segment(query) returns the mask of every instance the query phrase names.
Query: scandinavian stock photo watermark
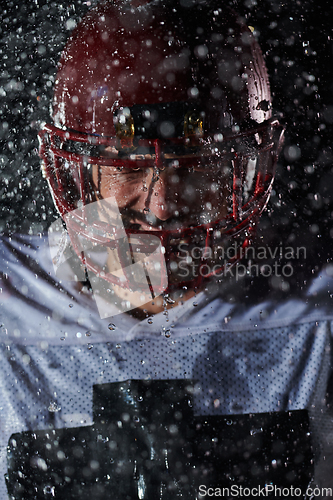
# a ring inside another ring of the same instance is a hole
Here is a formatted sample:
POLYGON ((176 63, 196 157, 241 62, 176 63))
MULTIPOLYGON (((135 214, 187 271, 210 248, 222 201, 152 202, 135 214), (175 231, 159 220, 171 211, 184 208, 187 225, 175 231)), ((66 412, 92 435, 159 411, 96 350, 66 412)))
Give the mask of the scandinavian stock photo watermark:
POLYGON ((101 319, 140 307, 165 293, 170 289, 182 290, 202 283, 206 278, 241 280, 246 276, 280 280, 283 286, 294 273, 295 261, 306 260, 306 247, 279 246, 244 246, 244 242, 238 243, 232 235, 215 232, 216 241, 209 247, 206 242, 208 236, 204 229, 201 233, 188 236, 184 233, 171 232, 166 236, 163 231, 160 238, 155 231, 133 231, 126 229, 115 197, 110 197, 87 205, 65 214, 66 232, 60 218, 50 226, 48 235, 50 252, 56 276, 61 280, 84 282, 88 279, 101 319))
POLYGON ((232 484, 230 487, 210 487, 207 485, 201 484, 198 489, 198 494, 197 498, 200 499, 213 497, 236 498, 255 498, 259 497, 292 498, 307 498, 311 499, 319 497, 324 498, 333 496, 332 488, 328 487, 307 487, 305 491, 298 487, 291 486, 287 487, 281 487, 273 484, 269 484, 262 486, 260 485, 252 487, 245 487, 241 485, 232 484))
POLYGON ((270 246, 251 246, 244 248, 234 243, 226 248, 222 246, 208 247, 192 246, 185 244, 179 244, 179 260, 178 264, 179 272, 179 276, 185 279, 190 276, 196 277, 200 276, 204 278, 213 275, 219 278, 233 277, 237 280, 247 275, 255 277, 261 276, 265 278, 275 277, 290 278, 294 273, 294 265, 295 261, 306 260, 306 246, 295 247, 279 245, 274 247, 270 246))

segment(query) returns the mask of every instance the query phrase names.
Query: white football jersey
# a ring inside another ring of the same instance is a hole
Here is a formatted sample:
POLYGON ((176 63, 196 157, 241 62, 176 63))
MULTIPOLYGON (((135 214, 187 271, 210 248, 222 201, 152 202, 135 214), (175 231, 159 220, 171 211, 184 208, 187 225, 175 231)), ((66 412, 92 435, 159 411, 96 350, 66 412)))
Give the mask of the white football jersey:
POLYGON ((331 365, 330 354, 333 314, 331 293, 333 280, 325 270, 297 297, 279 298, 269 297, 257 303, 254 296, 237 300, 237 294, 225 300, 222 291, 202 292, 183 304, 141 321, 128 314, 110 313, 110 317, 101 320, 91 290, 74 281, 61 281, 55 277, 46 239, 38 237, 3 238, 0 249, 1 290, 0 297, 0 384, 1 390, 0 415, 0 498, 6 498, 5 481, 7 444, 11 434, 31 430, 88 426, 93 423, 93 386, 129 380, 188 380, 194 383, 193 410, 195 416, 210 416, 280 412, 305 409, 309 411, 315 450, 331 440, 333 426, 325 408, 325 395, 331 365))

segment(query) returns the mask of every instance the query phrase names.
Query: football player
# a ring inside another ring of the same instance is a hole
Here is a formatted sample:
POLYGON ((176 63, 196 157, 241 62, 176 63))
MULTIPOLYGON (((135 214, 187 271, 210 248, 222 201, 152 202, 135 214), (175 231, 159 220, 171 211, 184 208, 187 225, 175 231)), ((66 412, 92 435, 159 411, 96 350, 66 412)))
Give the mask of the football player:
POLYGON ((327 297, 329 273, 313 283, 301 298, 285 300, 273 295, 258 304, 254 292, 249 294, 232 271, 251 244, 258 220, 269 199, 278 155, 282 144, 283 128, 274 116, 266 66, 259 45, 246 25, 234 12, 219 3, 170 1, 101 3, 87 14, 71 35, 60 60, 52 107, 52 122, 45 125, 40 134, 43 169, 62 220, 50 230, 49 240, 10 239, 2 248, 4 274, 1 367, 2 401, 1 418, 1 456, 10 498, 95 498, 136 499, 202 498, 206 496, 265 495, 310 497, 313 491, 314 461, 317 465, 327 419, 324 399, 330 364, 331 315, 327 297), (57 272, 50 262, 48 243, 57 272))

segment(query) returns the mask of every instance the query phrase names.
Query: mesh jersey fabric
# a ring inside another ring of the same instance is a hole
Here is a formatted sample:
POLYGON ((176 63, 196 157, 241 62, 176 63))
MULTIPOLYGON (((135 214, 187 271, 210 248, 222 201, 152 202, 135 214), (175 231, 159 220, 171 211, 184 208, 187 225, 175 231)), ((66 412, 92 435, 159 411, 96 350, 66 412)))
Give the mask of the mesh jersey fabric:
POLYGON ((193 408, 195 415, 229 415, 293 410, 307 408, 310 414, 316 450, 331 440, 333 425, 325 406, 326 387, 330 371, 330 346, 333 322, 330 294, 332 281, 325 269, 299 297, 290 297, 281 301, 269 297, 260 303, 239 301, 224 301, 220 292, 203 293, 179 306, 141 322, 127 313, 100 320, 92 295, 74 282, 59 282, 54 275, 46 241, 43 237, 3 238, 0 253, 2 277, 1 301, 1 320, 0 381, 1 389, 0 422, 1 467, 0 472, 0 496, 5 499, 6 489, 3 479, 6 468, 6 448, 10 434, 27 430, 47 429, 51 423, 58 428, 92 424, 92 385, 135 379, 150 380, 190 379, 195 382, 193 408))

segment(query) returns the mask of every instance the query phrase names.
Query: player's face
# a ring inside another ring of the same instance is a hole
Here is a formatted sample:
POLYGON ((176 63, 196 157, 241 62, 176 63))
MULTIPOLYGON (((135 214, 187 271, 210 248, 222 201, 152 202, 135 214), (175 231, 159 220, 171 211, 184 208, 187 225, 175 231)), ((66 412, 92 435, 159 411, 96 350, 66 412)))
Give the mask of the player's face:
POLYGON ((115 196, 126 229, 145 230, 172 230, 205 224, 224 217, 226 213, 227 200, 230 195, 229 188, 229 172, 227 168, 215 165, 211 168, 179 167, 166 164, 161 169, 155 168, 134 169, 126 166, 120 169, 116 167, 93 165, 93 182, 94 188, 99 198, 106 199, 111 196, 115 196))

